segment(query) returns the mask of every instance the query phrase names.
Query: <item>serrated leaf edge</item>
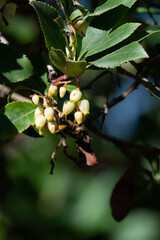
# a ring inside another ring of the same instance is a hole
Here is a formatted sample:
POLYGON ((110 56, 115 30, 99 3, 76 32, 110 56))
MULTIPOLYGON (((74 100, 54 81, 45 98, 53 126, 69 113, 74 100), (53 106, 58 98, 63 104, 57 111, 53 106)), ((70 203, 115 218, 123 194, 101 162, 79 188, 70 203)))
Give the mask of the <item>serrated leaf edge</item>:
MULTIPOLYGON (((106 55, 101 58, 96 60, 96 61, 92 62, 90 62, 90 64, 95 66, 101 69, 102 68, 102 69, 106 69, 106 67, 101 67, 98 66, 93 63, 107 56, 109 56, 115 53, 115 51, 111 53, 106 55)), ((110 69, 120 66, 120 65, 128 62, 132 60, 128 60, 124 62, 119 63, 121 64, 115 65, 112 67, 107 67, 107 69, 110 69)), ((137 42, 134 43, 136 43, 141 46, 141 47, 144 51, 146 54, 147 55, 142 58, 149 58, 148 54, 146 52, 142 46, 137 42)), ((138 59, 140 58, 136 58, 134 59, 138 59)), ((116 50, 117 51, 120 49, 116 50)))
MULTIPOLYGON (((36 2, 40 3, 44 5, 46 5, 52 9, 54 9, 60 17, 62 17, 58 14, 60 13, 52 6, 44 2, 40 1, 33 1, 31 2, 30 3, 30 4, 35 10, 37 14, 40 25, 43 32, 43 34, 47 48, 49 49, 47 50, 50 50, 48 46, 47 45, 47 41, 44 33, 44 29, 43 29, 39 15, 36 9, 32 4, 32 2, 36 2)), ((61 29, 60 25, 56 22, 55 22, 59 27, 59 28, 63 35, 64 37, 64 33, 61 29)), ((55 40, 58 44, 59 46, 59 44, 56 39, 56 38, 52 32, 51 33, 51 34, 55 40)), ((65 42, 66 42, 65 36, 64 38, 65 42)), ((60 45, 60 49, 62 50, 61 47, 60 45)))
MULTIPOLYGON (((84 17, 84 19, 88 19, 86 18, 90 17, 94 16, 92 17, 98 16, 105 13, 106 12, 115 8, 127 2, 129 0, 124 0, 121 4, 117 5, 114 7, 107 9, 107 10, 102 12, 98 14, 97 12, 97 14, 90 12, 87 13, 84 17), (91 13, 91 14, 90 15, 90 13, 91 13)), ((103 4, 102 3, 102 5, 103 5, 103 4)), ((100 6, 99 5, 99 7, 100 7, 100 6)), ((95 12, 95 9, 94 10, 95 12)))
MULTIPOLYGON (((137 25, 135 29, 133 30, 132 31, 128 36, 117 43, 113 45, 112 45, 108 48, 108 47, 103 50, 101 50, 97 52, 90 55, 91 54, 87 55, 89 52, 93 52, 92 51, 92 50, 90 51, 88 51, 88 52, 85 57, 91 56, 98 53, 102 52, 112 47, 115 46, 126 39, 130 36, 131 36, 131 34, 142 24, 136 23, 126 23, 117 28, 112 32, 109 34, 108 32, 107 36, 108 36, 114 32, 116 31, 123 26, 128 25, 132 25, 133 24, 137 25)), ((127 30, 124 29, 121 33, 121 34, 127 30)), ((103 43, 104 44, 102 45, 107 44, 108 41, 107 41, 103 43)), ((96 49, 99 47, 95 47, 97 48, 93 48, 93 51, 96 49)), ((118 33, 117 35, 119 35, 118 33)), ((114 37, 116 37, 115 35, 114 37)))

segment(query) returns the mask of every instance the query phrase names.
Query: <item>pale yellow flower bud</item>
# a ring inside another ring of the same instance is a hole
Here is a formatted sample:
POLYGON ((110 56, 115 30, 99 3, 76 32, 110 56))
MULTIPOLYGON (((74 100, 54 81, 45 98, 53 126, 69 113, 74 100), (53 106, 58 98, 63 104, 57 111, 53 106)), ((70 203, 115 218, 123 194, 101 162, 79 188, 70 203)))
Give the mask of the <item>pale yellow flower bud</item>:
POLYGON ((78 103, 78 106, 79 110, 85 115, 89 114, 90 105, 88 100, 85 99, 83 100, 78 101, 77 105, 78 103))
POLYGON ((60 98, 63 98, 65 96, 66 92, 66 87, 62 87, 64 86, 60 87, 59 92, 60 98))
POLYGON ((80 88, 77 88, 73 90, 70 94, 70 101, 76 102, 80 100, 82 96, 82 92, 78 89, 80 88))
POLYGON ((50 85, 48 92, 48 97, 52 97, 56 92, 57 90, 57 86, 52 84, 53 85, 50 85))
POLYGON ((46 120, 45 116, 41 115, 35 118, 35 122, 36 128, 41 129, 43 128, 46 122, 46 120))
POLYGON ((39 106, 41 107, 37 107, 34 114, 35 118, 39 116, 44 114, 44 110, 43 107, 39 106))
POLYGON ((89 22, 88 24, 86 20, 78 20, 74 26, 76 30, 77 30, 79 34, 85 34, 86 32, 87 26, 88 28, 89 22))
POLYGON ((39 102, 39 96, 36 94, 35 93, 32 97, 32 101, 34 104, 38 104, 39 102))
POLYGON ((48 128, 51 133, 54 134, 56 130, 56 126, 57 126, 56 122, 52 121, 54 122, 48 122, 48 128))
POLYGON ((54 116, 54 109, 51 107, 47 107, 46 109, 45 107, 44 113, 45 117, 48 121, 52 121, 54 116))
POLYGON ((76 53, 76 47, 74 45, 71 50, 72 50, 72 54, 75 59, 76 53))
POLYGON ((44 127, 40 129, 39 130, 39 135, 41 135, 42 136, 44 132, 45 128, 44 127))
POLYGON ((69 38, 70 46, 75 46, 76 42, 76 36, 74 34, 70 34, 69 38))
POLYGON ((81 124, 83 120, 83 117, 82 112, 78 111, 74 113, 75 120, 76 120, 78 124, 81 124))
POLYGON ((65 101, 63 105, 63 111, 62 109, 63 115, 67 115, 71 113, 75 107, 75 103, 74 102, 66 101, 65 101))
POLYGON ((67 58, 70 58, 70 53, 68 47, 66 47, 66 52, 67 58))

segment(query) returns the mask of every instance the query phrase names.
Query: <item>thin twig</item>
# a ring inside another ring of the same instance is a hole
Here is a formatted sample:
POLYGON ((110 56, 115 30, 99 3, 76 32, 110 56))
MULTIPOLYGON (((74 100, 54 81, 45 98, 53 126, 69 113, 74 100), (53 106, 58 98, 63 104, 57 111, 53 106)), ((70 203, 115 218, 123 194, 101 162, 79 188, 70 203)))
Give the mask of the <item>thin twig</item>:
MULTIPOLYGON (((22 101, 29 102, 31 103, 32 102, 31 99, 25 97, 17 93, 12 93, 11 97, 10 98, 14 101, 20 101, 24 102, 22 101)), ((4 85, 1 85, 0 83, 0 97, 2 98, 7 96, 11 90, 10 88, 4 85)))
POLYGON ((86 124, 86 127, 94 133, 106 140, 111 142, 115 145, 123 152, 125 152, 122 150, 127 149, 135 149, 140 150, 147 153, 154 153, 160 155, 160 149, 158 148, 153 147, 149 145, 142 145, 135 143, 125 141, 114 138, 115 137, 108 136, 100 132, 99 131, 99 130, 94 127, 89 123, 90 124, 86 124))
POLYGON ((55 158, 58 148, 59 150, 60 146, 65 144, 65 139, 62 137, 60 140, 60 141, 53 152, 51 156, 51 169, 50 174, 53 174, 53 172, 56 162, 56 156, 55 158))
POLYGON ((107 70, 103 72, 97 76, 85 86, 82 87, 82 89, 90 89, 93 83, 94 83, 100 79, 102 77, 107 74, 110 74, 110 72, 111 71, 107 70))
POLYGON ((112 108, 112 107, 123 100, 128 97, 128 95, 134 91, 136 88, 137 90, 138 85, 140 85, 140 82, 136 80, 131 86, 118 97, 113 99, 112 100, 109 104, 108 102, 108 109, 112 108))

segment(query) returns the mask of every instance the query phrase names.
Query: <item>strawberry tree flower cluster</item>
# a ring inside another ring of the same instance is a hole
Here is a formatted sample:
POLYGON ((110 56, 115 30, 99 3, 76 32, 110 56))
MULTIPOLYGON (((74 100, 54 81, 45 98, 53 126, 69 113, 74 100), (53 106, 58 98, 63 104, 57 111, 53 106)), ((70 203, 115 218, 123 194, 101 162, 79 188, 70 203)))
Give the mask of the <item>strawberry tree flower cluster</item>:
MULTIPOLYGON (((56 99, 55 101, 54 97, 58 92, 58 88, 55 84, 51 84, 48 90, 48 95, 43 97, 36 94, 32 95, 32 102, 37 105, 39 104, 34 113, 35 122, 35 126, 38 130, 40 135, 44 135, 43 134, 46 128, 47 129, 53 134, 60 129, 58 128, 59 120, 64 115, 67 119, 67 116, 72 114, 74 117, 73 124, 77 124, 81 126, 85 119, 85 117, 89 114, 90 106, 89 102, 86 98, 85 100, 80 88, 76 88, 71 91, 69 95, 69 100, 64 100, 62 109, 58 109, 57 104, 58 106, 56 99), (41 105, 40 102, 40 98, 43 98, 43 102, 41 105)), ((66 86, 61 86, 59 89, 59 98, 61 98, 65 97, 67 90, 66 86)))

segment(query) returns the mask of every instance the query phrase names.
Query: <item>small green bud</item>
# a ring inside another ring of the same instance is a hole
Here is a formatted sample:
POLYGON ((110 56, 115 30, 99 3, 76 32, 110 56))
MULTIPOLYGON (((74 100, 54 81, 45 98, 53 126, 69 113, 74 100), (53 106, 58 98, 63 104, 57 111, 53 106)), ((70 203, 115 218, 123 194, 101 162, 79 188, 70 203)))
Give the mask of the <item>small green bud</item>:
POLYGON ((45 118, 49 121, 52 121, 54 116, 54 109, 51 107, 46 107, 44 111, 45 118))
POLYGON ((41 129, 43 128, 46 122, 46 120, 45 116, 41 115, 37 117, 36 116, 35 122, 36 128, 41 129))
POLYGON ((82 96, 82 92, 78 89, 80 88, 77 88, 73 90, 70 94, 70 101, 76 102, 80 100, 82 96))
POLYGON ((66 87, 62 87, 64 86, 60 87, 59 92, 60 98, 63 98, 65 96, 66 92, 66 87))
POLYGON ((71 102, 66 100, 63 105, 63 110, 62 111, 63 115, 67 115, 66 116, 72 112, 75 107, 75 103, 71 102))
POLYGON ((39 106, 40 107, 37 107, 34 114, 35 118, 39 116, 44 114, 44 110, 43 107, 39 106))
POLYGON ((77 102, 79 110, 85 115, 89 114, 90 104, 89 106, 89 101, 85 99, 83 100, 78 101, 78 104, 77 102))

